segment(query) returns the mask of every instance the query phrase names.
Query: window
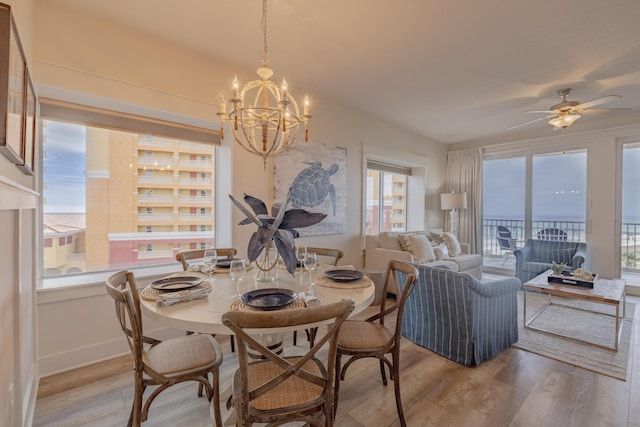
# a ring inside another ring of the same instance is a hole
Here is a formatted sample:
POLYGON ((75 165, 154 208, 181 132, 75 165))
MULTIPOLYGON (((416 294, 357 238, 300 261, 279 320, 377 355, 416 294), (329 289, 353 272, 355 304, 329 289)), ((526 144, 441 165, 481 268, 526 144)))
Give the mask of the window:
POLYGON ((366 205, 366 234, 373 235, 383 231, 406 231, 407 225, 407 207, 406 202, 408 178, 411 174, 411 170, 407 168, 375 162, 370 160, 367 164, 366 205))
POLYGON ((200 215, 206 215, 206 208, 200 208, 200 215))
POLYGON ((621 230, 621 277, 627 280, 627 284, 637 285, 640 277, 640 199, 637 187, 640 180, 640 143, 636 142, 632 142, 623 144, 622 163, 623 161, 622 174, 622 200, 621 205, 622 209, 621 230))
POLYGON ((88 273, 175 263, 175 248, 215 246, 215 207, 212 200, 205 209, 208 215, 197 223, 206 222, 205 231, 183 224, 184 216, 172 214, 181 210, 185 201, 170 195, 184 192, 201 192, 201 183, 195 188, 188 188, 192 183, 184 177, 204 177, 215 190, 214 163, 219 138, 216 131, 120 113, 41 99, 41 117, 43 121, 43 194, 43 282, 55 275, 64 275, 72 268, 88 273), (168 168, 146 169, 149 157, 167 159, 168 168), (204 154, 208 162, 200 162, 196 165, 177 161, 192 155, 197 159, 204 154), (155 190, 155 198, 137 196, 151 196, 155 190), (65 230, 64 237, 59 234, 61 229, 65 230), (58 237, 57 247, 52 241, 58 237), (102 204, 107 197, 109 204, 102 204))
POLYGON ((483 214, 484 266, 493 269, 506 269, 513 270, 515 266, 515 258, 501 247, 497 238, 498 227, 506 227, 516 241, 516 247, 521 247, 527 238, 535 238, 546 229, 558 229, 563 231, 569 241, 586 241, 587 181, 587 152, 583 148, 559 152, 523 153, 511 156, 491 155, 486 156, 483 165, 483 214))

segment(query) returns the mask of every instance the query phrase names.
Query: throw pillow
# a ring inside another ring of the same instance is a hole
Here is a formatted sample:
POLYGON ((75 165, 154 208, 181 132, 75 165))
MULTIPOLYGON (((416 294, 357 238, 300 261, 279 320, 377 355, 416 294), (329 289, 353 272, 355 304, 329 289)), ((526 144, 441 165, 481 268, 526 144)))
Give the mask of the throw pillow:
POLYGON ((434 253, 436 257, 436 260, 444 260, 449 258, 448 248, 447 248, 446 244, 442 243, 435 247, 434 249, 434 253))
POLYGON ((398 234, 397 237, 399 243, 403 251, 407 252, 411 252, 409 250, 409 243, 407 239, 408 236, 412 234, 409 233, 407 234, 398 234))
POLYGON ((454 233, 449 232, 445 232, 442 236, 444 242, 447 247, 450 256, 457 256, 462 254, 462 250, 458 240, 454 233))
POLYGON ((433 261, 436 259, 432 246, 424 235, 407 235, 406 240, 408 244, 408 251, 412 253, 415 263, 422 264, 433 261))

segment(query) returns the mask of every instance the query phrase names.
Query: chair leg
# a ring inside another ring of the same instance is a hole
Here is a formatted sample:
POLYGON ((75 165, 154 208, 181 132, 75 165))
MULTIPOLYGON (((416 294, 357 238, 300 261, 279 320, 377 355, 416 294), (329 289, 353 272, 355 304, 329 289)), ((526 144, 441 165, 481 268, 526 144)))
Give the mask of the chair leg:
POLYGON ((398 414, 399 419, 401 427, 406 427, 406 422, 404 416, 401 400, 400 387, 399 359, 399 350, 396 350, 393 354, 393 365, 394 385, 394 389, 398 414))
POLYGON ((140 384, 136 384, 134 394, 134 398, 132 410, 130 420, 131 424, 128 426, 138 427, 141 425, 143 397, 144 389, 140 384))
POLYGON ((337 415, 337 410, 338 404, 339 392, 341 373, 341 355, 339 352, 336 357, 335 366, 335 377, 334 396, 333 409, 333 413, 334 419, 337 415))
POLYGON ((294 331, 293 334, 293 346, 296 346, 297 344, 297 331, 294 331))
POLYGON ((235 352, 235 339, 234 335, 232 335, 230 336, 231 352, 235 352))
POLYGON ((387 381, 385 367, 384 361, 380 360, 380 369, 383 382, 383 386, 384 384, 386 386, 388 382, 387 381))
POLYGON ((222 427, 222 420, 220 408, 220 400, 219 377, 219 369, 215 368, 212 372, 212 377, 213 381, 212 383, 213 391, 213 395, 211 400, 211 404, 213 407, 215 422, 215 427, 222 427))

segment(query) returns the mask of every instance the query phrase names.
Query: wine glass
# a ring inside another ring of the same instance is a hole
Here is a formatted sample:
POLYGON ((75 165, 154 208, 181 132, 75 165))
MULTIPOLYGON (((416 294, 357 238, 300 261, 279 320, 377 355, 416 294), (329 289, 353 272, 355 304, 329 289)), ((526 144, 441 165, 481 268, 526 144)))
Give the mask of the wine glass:
POLYGON ((307 250, 306 246, 297 246, 295 252, 296 258, 298 262, 298 266, 300 267, 300 278, 301 284, 304 280, 304 262, 307 254, 307 250))
POLYGON ((229 272, 230 276, 235 283, 236 281, 236 295, 234 295, 234 299, 240 298, 239 283, 244 278, 246 271, 246 267, 244 259, 237 260, 232 260, 230 266, 229 272))
POLYGON ((215 267, 217 262, 217 251, 214 249, 206 249, 203 254, 203 263, 207 266, 209 277, 209 282, 211 285, 212 279, 212 275, 215 271, 215 267))
POLYGON ((313 276, 314 270, 318 267, 318 263, 317 254, 314 252, 307 252, 304 262, 305 268, 309 270, 310 272, 310 284, 313 285, 313 276))

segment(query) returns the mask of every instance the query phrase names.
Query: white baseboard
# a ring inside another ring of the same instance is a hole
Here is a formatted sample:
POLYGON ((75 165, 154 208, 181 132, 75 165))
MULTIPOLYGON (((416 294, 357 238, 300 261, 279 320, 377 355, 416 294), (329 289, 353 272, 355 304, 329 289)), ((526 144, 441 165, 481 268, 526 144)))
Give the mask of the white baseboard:
POLYGON ((25 427, 32 426, 35 415, 35 411, 38 392, 39 379, 39 375, 37 367, 33 370, 34 374, 30 380, 26 388, 23 398, 23 402, 27 403, 23 412, 23 424, 25 427))
MULTIPOLYGON (((73 369, 78 368, 126 354, 130 352, 129 348, 124 338, 116 340, 112 340, 85 347, 73 349, 55 354, 39 357, 38 362, 38 368, 40 373, 40 377, 44 377, 73 369)), ((146 335, 162 340, 179 336, 184 335, 184 332, 168 328, 160 328, 160 329, 145 331, 146 335)))

